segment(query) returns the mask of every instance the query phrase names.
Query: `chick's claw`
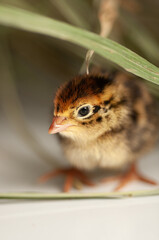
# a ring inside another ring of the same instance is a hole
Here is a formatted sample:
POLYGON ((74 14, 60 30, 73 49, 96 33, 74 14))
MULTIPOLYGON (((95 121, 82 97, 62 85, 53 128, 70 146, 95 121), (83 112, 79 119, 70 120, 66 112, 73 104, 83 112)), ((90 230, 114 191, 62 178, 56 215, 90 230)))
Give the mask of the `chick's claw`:
POLYGON ((124 187, 130 182, 136 180, 146 183, 153 185, 157 185, 158 183, 153 180, 147 178, 143 176, 137 171, 136 166, 135 164, 132 164, 131 167, 128 172, 122 175, 119 175, 115 176, 102 179, 101 182, 108 182, 116 180, 119 180, 119 183, 115 189, 115 191, 121 190, 124 187))
POLYGON ((83 173, 79 170, 75 168, 70 168, 68 169, 60 169, 54 170, 46 174, 41 177, 40 176, 39 182, 42 183, 43 183, 49 180, 50 179, 54 178, 60 175, 65 175, 65 179, 64 186, 63 188, 64 192, 69 192, 72 187, 75 180, 77 179, 84 184, 88 186, 94 186, 95 184, 90 181, 84 173, 83 173))

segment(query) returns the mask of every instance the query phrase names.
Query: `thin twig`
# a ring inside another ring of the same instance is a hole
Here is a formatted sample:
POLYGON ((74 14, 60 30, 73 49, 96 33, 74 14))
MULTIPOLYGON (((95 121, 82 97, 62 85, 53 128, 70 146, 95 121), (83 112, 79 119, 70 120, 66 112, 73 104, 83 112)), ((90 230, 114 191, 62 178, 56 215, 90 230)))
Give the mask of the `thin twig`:
POLYGON ((63 199, 100 199, 121 198, 140 197, 146 196, 150 196, 159 195, 159 189, 154 189, 156 190, 142 190, 138 191, 120 192, 115 192, 97 193, 55 193, 57 194, 49 193, 0 193, 0 199, 25 199, 44 200, 48 199, 52 200, 63 199))
MULTIPOLYGON (((115 22, 118 16, 118 0, 100 0, 99 8, 98 13, 98 17, 100 25, 100 31, 99 35, 102 37, 108 37, 112 30, 115 22)), ((82 72, 84 67, 86 66, 86 73, 89 74, 89 68, 90 62, 93 56, 94 52, 94 50, 88 50, 86 54, 85 60, 84 64, 83 64, 80 72, 82 72)))

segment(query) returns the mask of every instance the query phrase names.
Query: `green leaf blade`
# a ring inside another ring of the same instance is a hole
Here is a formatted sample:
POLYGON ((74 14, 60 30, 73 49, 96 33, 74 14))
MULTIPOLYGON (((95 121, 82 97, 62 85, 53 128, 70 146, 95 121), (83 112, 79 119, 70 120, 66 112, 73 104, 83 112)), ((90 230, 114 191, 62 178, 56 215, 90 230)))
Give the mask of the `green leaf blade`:
POLYGON ((130 50, 123 46, 109 39, 102 38, 96 34, 90 32, 76 27, 74 27, 68 24, 45 17, 38 14, 10 6, 0 4, 0 24, 6 26, 17 28, 23 30, 41 34, 49 36, 54 37, 74 43, 79 45, 88 49, 93 49, 97 53, 103 57, 117 64, 126 70, 136 75, 149 81, 159 85, 159 68, 150 63, 146 60, 130 50))

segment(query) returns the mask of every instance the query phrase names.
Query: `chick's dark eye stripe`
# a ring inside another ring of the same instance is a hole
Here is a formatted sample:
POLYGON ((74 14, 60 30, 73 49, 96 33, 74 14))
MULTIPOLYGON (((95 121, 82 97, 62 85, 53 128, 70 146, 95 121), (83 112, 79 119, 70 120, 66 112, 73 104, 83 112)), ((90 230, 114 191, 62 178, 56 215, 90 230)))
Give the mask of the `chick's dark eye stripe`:
POLYGON ((101 108, 100 106, 96 105, 95 107, 94 105, 93 113, 97 113, 101 108))
POLYGON ((113 104, 112 103, 109 109, 114 108, 118 108, 119 106, 127 104, 127 100, 124 98, 120 100, 120 101, 113 104))
POLYGON ((110 102, 110 100, 106 100, 105 102, 104 100, 104 105, 108 105, 110 102))

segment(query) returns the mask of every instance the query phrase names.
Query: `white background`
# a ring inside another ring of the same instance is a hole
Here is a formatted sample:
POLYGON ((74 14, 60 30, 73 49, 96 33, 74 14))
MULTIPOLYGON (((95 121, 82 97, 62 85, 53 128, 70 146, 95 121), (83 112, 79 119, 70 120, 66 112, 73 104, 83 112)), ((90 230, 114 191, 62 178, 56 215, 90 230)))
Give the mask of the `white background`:
MULTIPOLYGON (((107 239, 130 240, 138 239, 141 240, 159 240, 159 196, 145 197, 126 199, 81 200, 49 201, 30 201, 0 200, 0 239, 4 240, 39 239, 37 240, 48 239, 69 239, 74 240, 89 239, 94 240, 98 239, 103 240, 107 239)), ((41 185, 36 182, 37 178, 52 168, 48 165, 37 156, 30 149, 21 138, 16 136, 13 129, 3 127, 4 122, 2 118, 0 145, 1 154, 0 159, 0 192, 7 192, 9 191, 16 192, 20 191, 25 192, 29 191, 40 192, 61 192, 63 181, 62 177, 41 185)), ((31 120, 30 125, 35 135, 47 150, 50 154, 54 155, 59 162, 65 161, 56 138, 47 134, 48 123, 38 121, 38 123, 31 120)), ((141 172, 147 176, 159 181, 159 151, 156 147, 154 151, 138 162, 139 167, 141 172)), ((99 184, 94 188, 85 188, 81 191, 87 192, 98 191, 104 192, 113 190, 117 183, 99 184)), ((141 183, 133 182, 123 189, 124 191, 131 190, 153 189, 155 187, 141 183)), ((100 176, 99 172, 95 178, 96 182, 100 176)), ((94 172, 91 176, 93 178, 94 172)))

